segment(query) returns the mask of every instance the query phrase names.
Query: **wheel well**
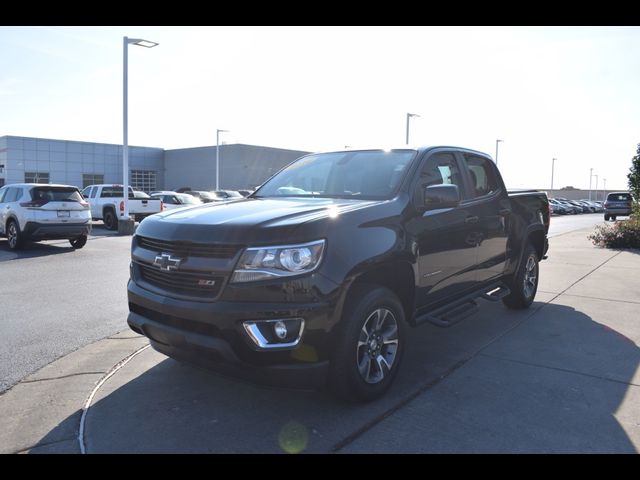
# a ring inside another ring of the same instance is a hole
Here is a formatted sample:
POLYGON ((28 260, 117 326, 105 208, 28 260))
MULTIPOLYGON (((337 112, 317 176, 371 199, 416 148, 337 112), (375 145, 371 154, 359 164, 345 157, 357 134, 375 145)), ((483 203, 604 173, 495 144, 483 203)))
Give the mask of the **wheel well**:
POLYGON ((362 274, 354 281, 349 290, 347 300, 354 291, 358 291, 360 286, 364 284, 373 284, 385 287, 394 292, 398 297, 403 306, 406 320, 411 323, 413 318, 414 310, 415 284, 414 273, 412 267, 407 263, 392 263, 378 266, 362 274))
POLYGON ((103 219, 105 214, 105 213, 110 210, 112 210, 114 213, 115 215, 115 207, 111 205, 108 205, 103 207, 103 219))
POLYGON ((545 236, 542 230, 537 230, 530 233, 528 237, 528 240, 534 247, 538 256, 538 259, 542 259, 544 252, 544 244, 545 236))

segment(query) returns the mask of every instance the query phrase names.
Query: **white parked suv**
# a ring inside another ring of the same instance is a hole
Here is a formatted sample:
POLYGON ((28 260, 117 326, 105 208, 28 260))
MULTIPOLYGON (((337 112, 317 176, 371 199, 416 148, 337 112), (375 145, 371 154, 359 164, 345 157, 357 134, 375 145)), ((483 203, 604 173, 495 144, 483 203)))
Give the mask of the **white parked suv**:
POLYGON ((9 249, 19 249, 25 241, 33 241, 55 239, 68 239, 73 248, 82 248, 86 243, 88 235, 91 229, 91 214, 89 205, 83 198, 76 186, 48 184, 31 184, 12 184, 3 186, 0 190, 0 236, 7 236, 9 249))

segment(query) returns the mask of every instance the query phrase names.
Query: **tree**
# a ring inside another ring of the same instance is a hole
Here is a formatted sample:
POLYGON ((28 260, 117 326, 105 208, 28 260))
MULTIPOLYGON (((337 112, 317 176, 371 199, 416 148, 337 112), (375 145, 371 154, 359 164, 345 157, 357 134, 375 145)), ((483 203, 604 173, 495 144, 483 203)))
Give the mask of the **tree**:
POLYGON ((630 171, 628 175, 628 186, 636 201, 640 201, 640 144, 638 144, 637 149, 636 155, 632 159, 632 166, 630 167, 630 171))

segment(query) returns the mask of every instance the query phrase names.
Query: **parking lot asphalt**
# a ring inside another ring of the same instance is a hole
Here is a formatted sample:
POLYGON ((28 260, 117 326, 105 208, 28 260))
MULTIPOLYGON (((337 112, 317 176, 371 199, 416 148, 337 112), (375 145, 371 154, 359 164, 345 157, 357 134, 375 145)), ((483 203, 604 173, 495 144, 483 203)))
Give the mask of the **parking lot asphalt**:
POLYGON ((0 452, 215 452, 580 452, 637 452, 640 445, 640 349, 640 325, 637 312, 640 302, 640 253, 597 249, 586 238, 589 228, 551 237, 549 259, 542 263, 537 301, 528 311, 510 311, 498 304, 483 302, 477 314, 446 330, 426 325, 413 331, 399 376, 387 397, 367 405, 343 405, 324 393, 264 388, 230 379, 169 359, 147 347, 146 339, 122 328, 124 316, 119 318, 121 332, 70 353, 25 378, 0 397, 0 452))

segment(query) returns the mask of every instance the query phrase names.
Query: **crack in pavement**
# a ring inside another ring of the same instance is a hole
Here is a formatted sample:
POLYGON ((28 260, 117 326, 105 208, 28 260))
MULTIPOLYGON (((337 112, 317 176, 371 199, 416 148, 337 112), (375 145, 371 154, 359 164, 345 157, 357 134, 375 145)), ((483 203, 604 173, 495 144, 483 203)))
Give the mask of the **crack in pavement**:
POLYGON ((484 353, 480 353, 479 356, 516 363, 524 365, 548 369, 567 373, 574 374, 597 379, 630 386, 640 387, 640 384, 637 384, 630 381, 628 382, 612 378, 591 374, 574 370, 540 364, 533 363, 521 360, 484 353))
POLYGON ((18 383, 19 384, 31 383, 35 383, 45 381, 55 380, 67 378, 75 376, 86 375, 102 375, 106 372, 102 371, 93 371, 89 372, 81 372, 64 375, 56 377, 28 380, 23 380, 18 383))

